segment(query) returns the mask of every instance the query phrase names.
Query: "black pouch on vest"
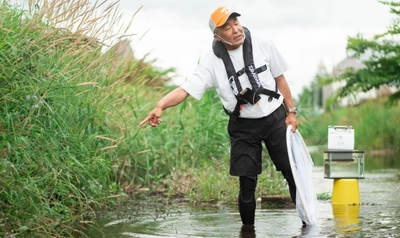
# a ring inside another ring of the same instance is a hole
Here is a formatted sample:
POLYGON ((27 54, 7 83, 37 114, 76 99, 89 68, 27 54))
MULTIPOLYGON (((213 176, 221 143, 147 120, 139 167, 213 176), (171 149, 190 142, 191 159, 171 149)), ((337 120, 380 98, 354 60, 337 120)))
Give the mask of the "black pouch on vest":
POLYGON ((248 88, 247 88, 240 92, 240 98, 253 105, 257 103, 261 98, 258 94, 255 93, 252 89, 248 88))

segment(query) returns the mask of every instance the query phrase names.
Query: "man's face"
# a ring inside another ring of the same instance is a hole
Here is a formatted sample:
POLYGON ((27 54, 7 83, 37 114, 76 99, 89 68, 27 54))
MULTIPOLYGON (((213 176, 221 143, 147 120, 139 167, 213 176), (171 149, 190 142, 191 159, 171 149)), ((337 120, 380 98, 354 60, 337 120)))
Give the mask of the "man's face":
POLYGON ((240 23, 236 17, 230 17, 227 21, 223 26, 217 28, 217 34, 213 37, 217 40, 221 40, 224 44, 227 50, 232 50, 236 49, 242 45, 244 41, 245 38, 242 25, 240 23), (226 43, 224 40, 232 44, 232 45, 226 43))

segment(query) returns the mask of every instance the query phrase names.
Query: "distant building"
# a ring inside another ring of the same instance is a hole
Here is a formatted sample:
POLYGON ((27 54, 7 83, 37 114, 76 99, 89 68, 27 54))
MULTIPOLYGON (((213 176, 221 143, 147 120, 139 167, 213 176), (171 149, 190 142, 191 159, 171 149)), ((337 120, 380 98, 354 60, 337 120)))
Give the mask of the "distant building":
MULTIPOLYGON (((380 96, 389 95, 395 90, 390 88, 387 86, 382 86, 378 89, 372 89, 366 92, 360 92, 353 96, 344 98, 339 102, 338 107, 343 107, 357 104, 365 100, 376 98, 380 96)), ((350 56, 343 60, 338 65, 333 68, 332 72, 332 76, 337 76, 344 72, 348 68, 352 68, 356 70, 361 69, 365 67, 363 63, 354 56, 350 56)), ((331 84, 322 87, 322 108, 326 110, 327 101, 332 95, 336 90, 344 86, 345 86, 346 82, 343 81, 339 82, 335 82, 331 84)))

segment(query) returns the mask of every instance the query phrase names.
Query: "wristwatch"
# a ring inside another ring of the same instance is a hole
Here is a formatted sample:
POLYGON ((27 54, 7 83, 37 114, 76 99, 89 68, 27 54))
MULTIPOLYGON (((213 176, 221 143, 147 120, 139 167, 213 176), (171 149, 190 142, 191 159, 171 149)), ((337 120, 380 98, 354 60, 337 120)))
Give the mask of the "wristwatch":
POLYGON ((287 109, 287 113, 292 113, 297 114, 297 108, 295 107, 293 108, 291 108, 287 109))

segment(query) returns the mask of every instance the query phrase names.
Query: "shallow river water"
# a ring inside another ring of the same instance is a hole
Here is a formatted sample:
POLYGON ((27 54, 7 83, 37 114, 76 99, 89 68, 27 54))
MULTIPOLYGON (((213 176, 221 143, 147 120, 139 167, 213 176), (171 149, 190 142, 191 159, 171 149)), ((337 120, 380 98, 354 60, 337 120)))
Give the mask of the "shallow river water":
MULTIPOLYGON (((157 203, 140 200, 136 200, 122 208, 121 212, 109 212, 101 213, 97 223, 100 230, 90 229, 87 234, 91 237, 147 237, 151 238, 172 237, 298 237, 400 237, 400 169, 395 162, 397 168, 370 169, 365 175, 365 179, 359 179, 359 185, 361 205, 351 206, 352 205, 333 206, 330 200, 318 200, 318 224, 314 226, 303 228, 300 220, 297 215, 295 208, 278 209, 264 208, 262 204, 257 204, 255 230, 250 232, 241 232, 241 221, 236 206, 221 205, 207 206, 190 206, 185 203, 180 203, 167 205, 161 202, 157 203)), ((316 194, 331 192, 333 187, 333 180, 323 178, 323 168, 316 166, 313 170, 315 188, 316 194)))

